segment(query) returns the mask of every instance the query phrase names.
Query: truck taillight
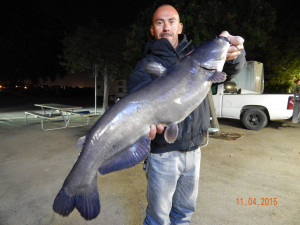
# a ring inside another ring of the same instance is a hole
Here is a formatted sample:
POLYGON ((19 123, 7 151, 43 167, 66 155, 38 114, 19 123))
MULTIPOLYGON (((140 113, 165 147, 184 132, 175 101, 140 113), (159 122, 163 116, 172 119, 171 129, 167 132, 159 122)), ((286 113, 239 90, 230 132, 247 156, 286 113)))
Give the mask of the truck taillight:
POLYGON ((287 109, 293 109, 294 105, 294 97, 292 96, 290 96, 288 100, 288 104, 287 109))

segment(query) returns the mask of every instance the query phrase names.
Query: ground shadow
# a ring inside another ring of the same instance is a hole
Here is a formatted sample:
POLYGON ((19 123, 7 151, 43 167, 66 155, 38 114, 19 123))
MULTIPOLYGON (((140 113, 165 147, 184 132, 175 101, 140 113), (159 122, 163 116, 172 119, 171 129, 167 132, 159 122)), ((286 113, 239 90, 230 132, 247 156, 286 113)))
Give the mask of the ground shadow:
POLYGON ((267 126, 267 127, 275 129, 284 128, 296 128, 296 126, 292 126, 291 123, 291 119, 287 120, 277 121, 270 121, 267 126))
MULTIPOLYGON (((295 128, 296 126, 291 125, 291 119, 288 120, 272 121, 271 122, 270 120, 266 127, 267 128, 271 128, 275 129, 291 127, 291 128, 295 128)), ((221 118, 222 119, 218 119, 219 123, 224 125, 236 127, 237 128, 246 129, 242 124, 240 120, 231 119, 221 118)))
POLYGON ((245 129, 240 121, 241 120, 232 119, 220 118, 219 117, 218 122, 223 125, 232 126, 238 128, 245 129))

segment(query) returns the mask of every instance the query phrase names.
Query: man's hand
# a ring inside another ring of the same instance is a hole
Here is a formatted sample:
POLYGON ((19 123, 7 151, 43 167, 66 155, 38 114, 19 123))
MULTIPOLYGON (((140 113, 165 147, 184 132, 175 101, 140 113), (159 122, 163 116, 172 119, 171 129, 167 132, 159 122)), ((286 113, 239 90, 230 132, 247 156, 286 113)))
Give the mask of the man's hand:
POLYGON ((234 60, 241 54, 240 50, 244 49, 244 44, 243 46, 244 40, 242 37, 238 36, 234 36, 230 35, 227 31, 223 31, 219 36, 222 36, 227 38, 232 44, 229 49, 227 53, 226 61, 234 60))
POLYGON ((156 135, 156 133, 160 133, 159 134, 163 132, 164 130, 165 124, 160 124, 156 125, 152 124, 150 128, 150 131, 149 136, 152 141, 155 137, 156 135))

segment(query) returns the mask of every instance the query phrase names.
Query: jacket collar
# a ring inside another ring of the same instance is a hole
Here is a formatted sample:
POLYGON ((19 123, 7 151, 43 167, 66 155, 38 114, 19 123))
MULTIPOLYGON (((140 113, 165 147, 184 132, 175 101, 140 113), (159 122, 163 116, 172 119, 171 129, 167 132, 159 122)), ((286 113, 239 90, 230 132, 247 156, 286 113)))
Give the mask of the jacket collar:
POLYGON ((186 35, 184 34, 180 34, 179 37, 179 44, 176 49, 176 51, 179 57, 181 53, 187 48, 191 45, 192 41, 193 40, 188 41, 186 35))
POLYGON ((187 38, 185 34, 180 34, 179 37, 179 43, 175 50, 170 42, 167 39, 163 38, 156 40, 149 40, 146 45, 145 48, 145 53, 147 54, 151 53, 158 56, 168 56, 171 54, 176 54, 179 58, 180 56, 180 54, 190 45, 192 41, 187 41, 187 38))

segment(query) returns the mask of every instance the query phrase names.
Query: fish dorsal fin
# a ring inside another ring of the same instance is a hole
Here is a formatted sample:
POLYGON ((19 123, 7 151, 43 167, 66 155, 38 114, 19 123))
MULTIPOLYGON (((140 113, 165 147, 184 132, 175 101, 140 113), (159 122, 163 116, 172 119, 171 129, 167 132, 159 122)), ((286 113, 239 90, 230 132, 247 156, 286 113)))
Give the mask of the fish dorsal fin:
POLYGON ((178 134, 178 124, 172 123, 174 124, 167 125, 167 127, 164 134, 165 140, 169 143, 174 143, 177 138, 178 134))
POLYGON ((85 142, 86 138, 86 136, 81 136, 83 137, 80 137, 77 141, 75 145, 75 147, 79 149, 82 148, 85 142))
POLYGON ((146 158, 147 155, 150 150, 150 138, 148 137, 143 137, 136 141, 131 147, 120 152, 116 154, 104 162, 98 169, 101 174, 106 174, 115 171, 121 170, 127 168, 133 167, 134 166, 146 158))
POLYGON ((217 71, 215 71, 215 73, 207 80, 212 82, 215 83, 220 83, 225 81, 227 76, 226 73, 217 71))
POLYGON ((146 72, 153 76, 157 77, 162 75, 165 72, 166 68, 159 63, 155 62, 148 62, 147 64, 146 62, 145 68, 146 72))

